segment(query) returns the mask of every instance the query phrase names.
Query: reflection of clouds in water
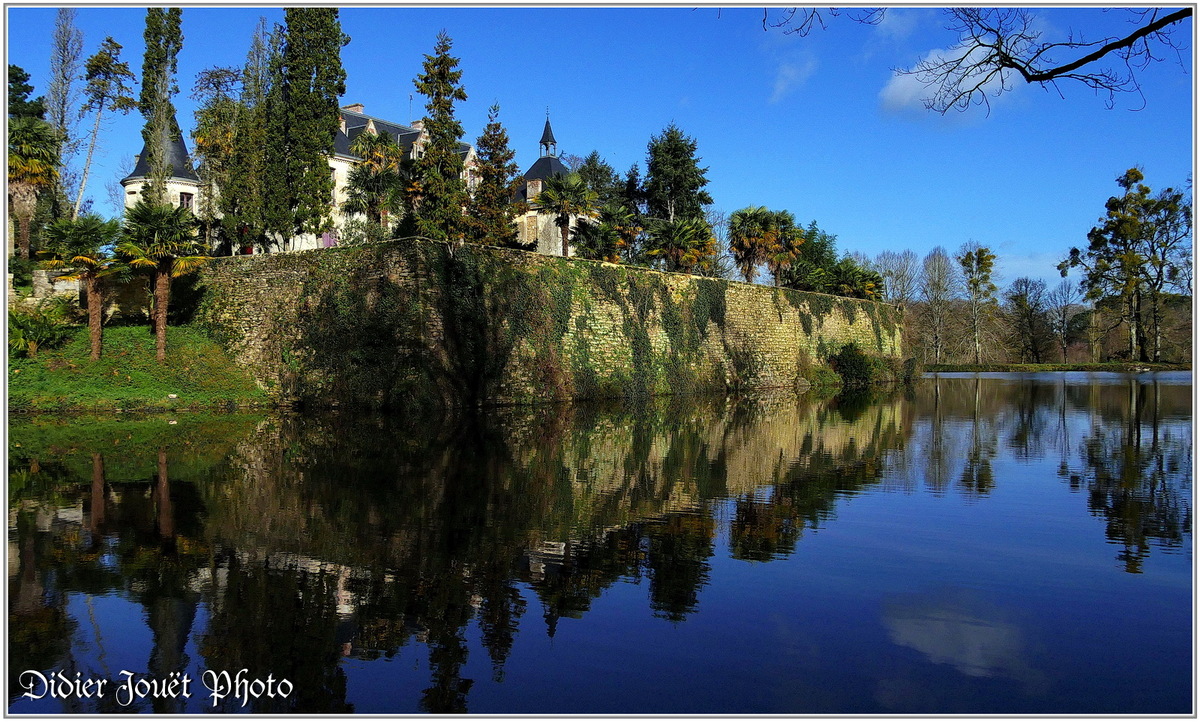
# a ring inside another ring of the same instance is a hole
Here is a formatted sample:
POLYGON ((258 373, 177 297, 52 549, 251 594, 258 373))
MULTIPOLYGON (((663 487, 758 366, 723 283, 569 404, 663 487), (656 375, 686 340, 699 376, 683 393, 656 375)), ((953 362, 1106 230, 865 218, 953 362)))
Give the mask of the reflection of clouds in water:
POLYGON ((1006 619, 1005 611, 963 590, 945 590, 919 595, 906 595, 886 603, 883 618, 892 642, 919 651, 936 664, 949 664, 963 674, 973 677, 994 677, 1007 678, 1034 685, 1038 683, 1042 675, 1030 667, 1024 659, 1024 643, 1020 627, 1006 619))

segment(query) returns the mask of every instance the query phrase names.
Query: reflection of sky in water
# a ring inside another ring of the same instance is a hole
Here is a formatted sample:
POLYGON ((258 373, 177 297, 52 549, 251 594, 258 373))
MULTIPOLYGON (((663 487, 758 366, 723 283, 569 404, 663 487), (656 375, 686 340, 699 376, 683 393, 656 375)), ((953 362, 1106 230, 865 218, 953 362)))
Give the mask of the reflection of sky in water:
POLYGON ((967 676, 1022 678, 1030 671, 1023 659, 1023 644, 1021 630, 1014 624, 1003 621, 1001 611, 960 591, 897 598, 885 603, 884 619, 892 642, 919 651, 936 664, 949 664, 967 676))

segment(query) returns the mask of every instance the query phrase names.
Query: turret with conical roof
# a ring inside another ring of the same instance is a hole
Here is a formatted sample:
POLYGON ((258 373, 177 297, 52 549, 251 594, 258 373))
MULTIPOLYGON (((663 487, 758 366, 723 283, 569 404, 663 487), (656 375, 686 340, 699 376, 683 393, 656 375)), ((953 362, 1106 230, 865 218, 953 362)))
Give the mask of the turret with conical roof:
MULTIPOLYGON (((191 208, 201 182, 192 165, 185 142, 181 133, 176 133, 163 140, 163 156, 169 164, 166 180, 168 192, 168 200, 173 204, 191 208)), ((134 204, 141 193, 142 188, 149 180, 151 174, 149 146, 148 142, 143 148, 131 173, 119 182, 126 190, 125 202, 126 208, 134 204)), ((178 128, 178 124, 172 121, 171 128, 178 128)))

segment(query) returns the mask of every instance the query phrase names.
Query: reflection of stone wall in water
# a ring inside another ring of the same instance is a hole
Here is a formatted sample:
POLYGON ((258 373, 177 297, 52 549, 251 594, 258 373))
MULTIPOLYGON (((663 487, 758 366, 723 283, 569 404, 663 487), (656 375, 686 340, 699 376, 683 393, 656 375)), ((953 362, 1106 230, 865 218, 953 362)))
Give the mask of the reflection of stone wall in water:
POLYGON ((703 512, 707 499, 752 494, 758 489, 848 465, 874 463, 881 451, 902 446, 904 404, 897 399, 872 405, 852 417, 830 405, 785 394, 736 404, 723 400, 689 400, 686 410, 659 403, 647 409, 597 412, 579 407, 564 408, 550 423, 544 414, 521 408, 494 411, 486 432, 477 438, 460 438, 454 429, 428 424, 421 433, 354 426, 354 421, 292 417, 267 419, 237 447, 229 462, 234 478, 208 498, 210 540, 263 557, 280 552, 304 554, 346 564, 382 563, 388 565, 421 552, 421 535, 437 532, 435 518, 444 504, 478 503, 488 526, 515 530, 508 543, 515 552, 540 549, 543 544, 593 539, 613 529, 674 514, 703 512), (380 455, 378 436, 403 440, 380 455))
POLYGON ((608 264, 482 247, 418 243, 401 246, 365 246, 225 259, 202 270, 208 291, 198 316, 263 385, 283 397, 311 401, 396 406, 523 402, 554 399, 624 397, 709 390, 803 386, 809 368, 851 341, 880 356, 899 358, 901 351, 900 311, 882 304, 608 264))

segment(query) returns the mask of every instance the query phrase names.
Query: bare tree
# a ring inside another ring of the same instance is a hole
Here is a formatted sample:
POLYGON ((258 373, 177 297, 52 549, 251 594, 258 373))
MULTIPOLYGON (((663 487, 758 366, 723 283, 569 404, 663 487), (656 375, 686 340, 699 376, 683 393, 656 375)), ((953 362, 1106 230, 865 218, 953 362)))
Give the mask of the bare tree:
POLYGON ((919 322, 921 333, 925 342, 925 354, 932 352, 934 364, 941 364, 946 345, 951 316, 951 308, 957 276, 953 263, 943 248, 938 245, 924 259, 921 279, 920 292, 924 305, 919 322))
POLYGON ((884 251, 876 256, 874 265, 885 281, 886 301, 906 308, 917 297, 921 267, 917 254, 910 249, 902 252, 884 251))
POLYGON ((135 166, 134 156, 122 156, 118 163, 116 171, 113 175, 105 184, 105 189, 113 214, 120 215, 124 213, 126 192, 120 181, 131 174, 135 166))
POLYGON ((1063 363, 1067 362, 1067 354, 1069 343, 1069 331, 1071 321, 1081 310, 1077 304, 1082 299, 1075 285, 1067 279, 1063 279, 1047 293, 1047 309, 1052 332, 1057 341, 1062 353, 1063 363))
POLYGON ((55 27, 52 37, 50 64, 50 79, 47 96, 47 119, 58 131, 62 139, 60 162, 59 185, 62 190, 62 198, 66 199, 78 183, 78 175, 72 167, 73 158, 79 148, 79 139, 75 133, 80 114, 79 110, 81 91, 79 83, 83 46, 83 33, 74 24, 76 12, 73 8, 60 8, 57 12, 55 27))
MULTIPOLYGON (((1017 82, 1040 85, 1061 95, 1059 81, 1073 81, 1107 95, 1110 109, 1118 92, 1142 94, 1138 73, 1172 53, 1183 67, 1186 46, 1174 37, 1180 23, 1193 15, 1193 9, 1129 8, 1132 29, 1127 33, 1087 40, 1084 33, 1070 29, 1065 40, 1048 42, 1036 23, 1034 12, 1026 8, 944 8, 948 30, 958 35, 958 41, 945 52, 937 53, 898 73, 913 75, 931 89, 932 95, 923 101, 928 109, 944 114, 953 109, 964 110, 973 105, 989 106, 988 98, 1011 90, 1017 82), (1116 61, 1112 67, 1101 65, 1106 61, 1116 61)), ((782 28, 784 32, 805 35, 817 27, 825 28, 824 12, 833 18, 840 14, 863 24, 879 24, 885 11, 877 8, 857 8, 849 11, 830 8, 787 8, 772 17, 770 10, 764 10, 763 28, 782 28)))

